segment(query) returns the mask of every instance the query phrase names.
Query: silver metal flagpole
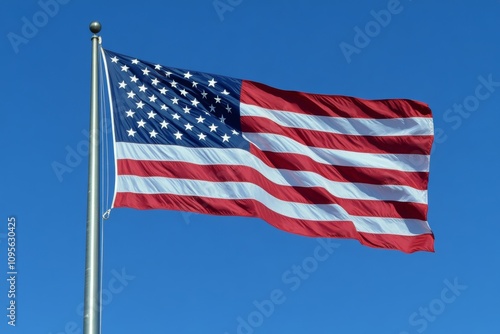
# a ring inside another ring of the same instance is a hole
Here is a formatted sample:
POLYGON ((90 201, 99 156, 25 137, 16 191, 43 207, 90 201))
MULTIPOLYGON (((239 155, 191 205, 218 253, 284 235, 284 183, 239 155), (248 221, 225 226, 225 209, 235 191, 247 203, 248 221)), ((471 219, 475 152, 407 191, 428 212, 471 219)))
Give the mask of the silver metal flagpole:
POLYGON ((98 52, 99 36, 97 36, 101 29, 101 24, 93 21, 90 25, 90 30, 93 34, 92 39, 91 89, 90 128, 89 163, 88 182, 87 223, 86 248, 85 285, 84 308, 84 325, 83 330, 84 334, 100 334, 100 305, 99 301, 100 291, 99 281, 100 273, 100 235, 99 190, 99 127, 98 82, 98 52))

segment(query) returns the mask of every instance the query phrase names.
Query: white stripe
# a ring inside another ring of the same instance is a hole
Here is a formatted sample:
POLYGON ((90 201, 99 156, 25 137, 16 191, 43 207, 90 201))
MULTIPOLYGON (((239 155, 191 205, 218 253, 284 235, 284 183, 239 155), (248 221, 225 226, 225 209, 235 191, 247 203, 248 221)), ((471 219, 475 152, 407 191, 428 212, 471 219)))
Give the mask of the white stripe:
POLYGON ((115 152, 117 159, 172 161, 177 161, 203 165, 215 165, 213 164, 247 166, 254 169, 275 184, 288 186, 319 187, 323 188, 336 197, 350 199, 413 202, 427 204, 427 191, 401 185, 374 185, 368 184, 332 181, 316 173, 308 171, 296 171, 272 168, 244 149, 190 148, 181 146, 167 145, 140 144, 117 142, 115 152))
POLYGON ((378 234, 389 233, 399 235, 418 235, 432 232, 427 221, 423 221, 415 219, 388 218, 372 217, 367 217, 351 216, 351 218, 359 232, 364 232, 378 234), (389 229, 392 232, 388 232, 389 229))
POLYGON ((342 207, 336 204, 307 204, 284 201, 276 198, 258 186, 252 183, 228 182, 213 182, 196 180, 156 177, 142 177, 126 175, 118 177, 118 192, 128 192, 146 194, 167 194, 223 199, 251 199, 261 203, 271 210, 283 216, 299 219, 325 222, 346 221, 352 221, 359 232, 402 235, 411 236, 430 232, 427 222, 414 219, 379 218, 350 216, 342 207))
POLYGON ((427 172, 429 169, 429 162, 430 158, 428 155, 410 154, 383 154, 356 152, 323 148, 311 147, 298 142, 288 137, 282 135, 258 133, 244 133, 244 137, 263 151, 267 151, 281 153, 290 153, 308 156, 315 161, 324 164, 329 164, 339 166, 343 166, 373 168, 381 168, 401 171, 416 172, 427 172))
POLYGON ((241 116, 254 116, 266 118, 276 123, 285 127, 292 127, 340 134, 366 136, 402 136, 433 135, 433 122, 432 118, 417 117, 405 118, 383 119, 359 118, 349 118, 309 115, 296 113, 288 111, 273 110, 243 103, 240 103, 240 112, 241 116))

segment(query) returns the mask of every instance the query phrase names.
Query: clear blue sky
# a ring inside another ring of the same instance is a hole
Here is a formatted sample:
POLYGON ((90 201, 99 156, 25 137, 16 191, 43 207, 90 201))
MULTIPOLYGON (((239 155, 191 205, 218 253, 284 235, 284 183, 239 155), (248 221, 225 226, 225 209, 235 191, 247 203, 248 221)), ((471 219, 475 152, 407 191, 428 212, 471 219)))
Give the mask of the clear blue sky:
POLYGON ((103 44, 106 49, 166 65, 254 80, 285 89, 368 98, 410 98, 428 103, 433 110, 436 134, 432 155, 429 191, 429 222, 435 234, 436 252, 410 254, 364 247, 354 240, 332 239, 327 250, 315 239, 284 233, 257 219, 183 214, 179 212, 115 209, 105 224, 103 333, 212 333, 216 334, 337 333, 500 333, 500 280, 498 236, 500 231, 498 214, 500 177, 500 66, 499 1, 360 0, 353 2, 325 1, 202 0, 180 1, 72 1, 30 0, 4 3, 1 15, 2 77, 0 107, 3 117, 1 136, 0 275, 0 329, 1 333, 81 334, 84 276, 87 181, 86 131, 89 125, 90 49, 89 22, 101 20, 103 44), (7 325, 7 221, 14 215, 17 235, 16 327, 7 325), (54 162, 69 167, 61 176, 54 171, 54 162))

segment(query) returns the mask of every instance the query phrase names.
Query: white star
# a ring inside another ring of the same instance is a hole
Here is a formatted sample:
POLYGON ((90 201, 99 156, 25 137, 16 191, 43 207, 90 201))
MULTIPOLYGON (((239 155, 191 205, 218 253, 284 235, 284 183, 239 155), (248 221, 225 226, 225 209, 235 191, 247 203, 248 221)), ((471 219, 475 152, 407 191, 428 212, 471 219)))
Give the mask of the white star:
POLYGON ((192 81, 192 87, 196 88, 198 84, 196 81, 192 81))
POLYGON ((232 108, 229 106, 229 105, 228 103, 226 108, 225 109, 229 112, 227 113, 231 113, 232 108))
POLYGON ((132 129, 127 130, 128 134, 128 136, 130 136, 134 137, 135 133, 137 132, 135 131, 131 128, 132 129))
POLYGON ((128 85, 124 82, 126 81, 123 81, 119 83, 119 88, 123 88, 123 89, 128 85))
POLYGON ((164 88, 162 88, 159 90, 161 94, 165 95, 168 90, 167 89, 163 87, 164 88))
POLYGON ((169 123, 164 120, 160 123, 161 127, 162 128, 168 128, 169 123))
POLYGON ((210 110, 210 112, 215 112, 215 107, 213 105, 213 104, 209 106, 210 110))
POLYGON ((185 96, 189 93, 184 89, 182 89, 181 91, 180 89, 180 94, 183 96, 185 96))
POLYGON ((177 85, 176 87, 177 83, 175 80, 172 80, 171 85, 171 87, 177 88, 177 85))
POLYGON ((138 79, 135 75, 131 76, 130 77, 131 81, 135 83, 139 80, 138 79))
POLYGON ((201 133, 199 135, 198 133, 199 140, 205 140, 206 136, 205 134, 201 133))
POLYGON ((149 97, 150 102, 154 103, 157 99, 157 98, 154 94, 149 97))
POLYGON ((128 94, 128 98, 132 99, 133 98, 134 98, 136 94, 132 91, 131 91, 126 94, 128 94))
POLYGON ((166 77, 170 77, 170 76, 172 73, 173 72, 167 71, 166 70, 165 75, 166 77))
POLYGON ((186 130, 192 130, 193 127, 194 126, 188 123, 186 124, 185 125, 186 130))
POLYGON ((225 141, 229 142, 230 136, 227 136, 227 134, 224 134, 224 136, 221 136, 223 140, 223 142, 227 142, 225 141))
POLYGON ((179 120, 181 118, 179 114, 178 116, 177 112, 176 114, 173 114, 172 116, 175 120, 179 120))
POLYGON ((156 66, 155 64, 155 69, 158 70, 160 70, 162 66, 158 64, 156 66))
POLYGON ((161 105, 161 110, 167 110, 168 108, 169 107, 164 104, 161 105))
POLYGON ((118 59, 115 55, 112 59, 111 57, 111 61, 114 63, 117 63, 118 61, 118 59))
POLYGON ((215 130, 219 127, 217 126, 212 123, 212 124, 210 127, 209 125, 210 131, 211 132, 217 131, 215 130))
POLYGON ((192 105, 195 107, 197 107, 197 104, 201 103, 195 98, 195 99, 191 101, 192 105))
POLYGON ((159 80, 156 78, 155 77, 152 81, 152 85, 156 85, 155 86, 159 83, 159 80))
POLYGON ((226 117, 225 119, 223 115, 222 114, 220 118, 219 118, 222 123, 224 123, 226 119, 226 117))
POLYGON ((181 138, 183 134, 178 131, 176 131, 178 132, 174 134, 176 138, 176 140, 182 140, 182 138, 181 138))
POLYGON ((175 97, 171 99, 171 100, 173 104, 178 104, 179 99, 175 97))
POLYGON ((202 93, 201 93, 203 98, 206 99, 208 94, 207 91, 206 93, 204 89, 202 93))
POLYGON ((189 70, 188 72, 184 74, 184 78, 188 79, 193 75, 191 74, 190 74, 189 70))
POLYGON ((204 118, 200 115, 197 119, 196 117, 197 123, 204 123, 202 122, 206 119, 204 118))
POLYGON ((133 59, 132 62, 132 64, 137 64, 140 62, 136 59, 133 59))
POLYGON ((139 86, 139 88, 140 92, 144 92, 148 89, 147 88, 144 84, 141 86, 139 86))
POLYGON ((153 118, 157 115, 157 114, 152 111, 151 110, 148 114, 147 112, 148 118, 148 119, 153 118))
POLYGON ((220 103, 221 102, 221 98, 218 96, 217 96, 213 99, 215 99, 216 103, 220 103))
POLYGON ((137 108, 142 109, 145 104, 141 101, 140 101, 136 103, 137 107, 137 108))
POLYGON ((150 133, 149 131, 150 137, 151 138, 156 138, 156 137, 158 133, 154 130, 153 129, 150 133))
POLYGON ((134 112, 130 109, 127 111, 126 112, 127 116, 125 117, 134 117, 132 116, 136 113, 134 112))
POLYGON ((184 112, 185 113, 189 114, 191 109, 192 108, 190 108, 186 106, 183 108, 184 112))
POLYGON ((138 127, 144 127, 144 126, 146 123, 141 119, 138 123, 137 121, 138 127))
POLYGON ((129 68, 128 66, 124 65, 122 66, 121 67, 121 71, 127 72, 129 68))
POLYGON ((225 88, 223 92, 220 92, 225 95, 229 95, 230 94, 225 88))
POLYGON ((209 86, 215 87, 215 84, 218 82, 213 79, 215 78, 212 78, 208 83, 210 84, 207 86, 211 87, 209 86))
POLYGON ((143 74, 143 75, 148 76, 150 71, 146 68, 145 68, 142 70, 143 74))
POLYGON ((232 132, 232 134, 237 135, 240 133, 238 132, 237 131, 233 129, 232 132))

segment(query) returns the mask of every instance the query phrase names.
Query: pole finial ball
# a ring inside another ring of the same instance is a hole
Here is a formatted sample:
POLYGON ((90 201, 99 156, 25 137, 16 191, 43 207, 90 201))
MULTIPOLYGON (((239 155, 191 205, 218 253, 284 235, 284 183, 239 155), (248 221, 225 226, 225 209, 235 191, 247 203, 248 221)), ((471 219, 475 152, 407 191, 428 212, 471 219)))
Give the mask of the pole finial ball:
POLYGON ((99 33, 101 30, 101 24, 97 21, 93 21, 90 25, 89 27, 91 32, 95 34, 99 33))

